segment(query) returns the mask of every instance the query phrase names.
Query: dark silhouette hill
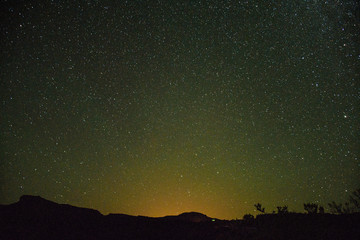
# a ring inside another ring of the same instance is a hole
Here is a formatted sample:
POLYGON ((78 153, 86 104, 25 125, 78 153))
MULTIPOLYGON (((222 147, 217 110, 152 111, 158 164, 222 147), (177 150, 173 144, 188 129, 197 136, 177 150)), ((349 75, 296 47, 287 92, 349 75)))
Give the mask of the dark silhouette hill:
POLYGON ((209 222, 215 220, 220 220, 218 219, 210 218, 204 214, 196 212, 186 212, 176 216, 167 216, 163 217, 163 219, 168 220, 178 220, 192 222, 209 222))
POLYGON ((216 239, 220 234, 218 228, 211 220, 213 219, 203 214, 194 212, 181 214, 178 216, 168 216, 159 218, 155 218, 142 216, 133 216, 122 214, 110 214, 105 216, 96 210, 71 206, 66 204, 59 204, 42 198, 38 196, 30 196, 26 195, 21 197, 19 202, 13 204, 0 206, 0 239, 108 239, 216 239))
POLYGON ((335 215, 327 214, 302 214, 298 213, 278 214, 266 214, 260 215, 255 219, 249 221, 235 220, 224 220, 214 219, 200 213, 194 212, 183 213, 177 216, 169 216, 157 218, 142 216, 134 216, 123 214, 115 214, 103 215, 96 210, 52 202, 37 196, 22 196, 18 202, 10 205, 0 205, 0 239, 88 239, 114 240, 119 239, 175 239, 265 239, 360 239, 360 214, 335 215))

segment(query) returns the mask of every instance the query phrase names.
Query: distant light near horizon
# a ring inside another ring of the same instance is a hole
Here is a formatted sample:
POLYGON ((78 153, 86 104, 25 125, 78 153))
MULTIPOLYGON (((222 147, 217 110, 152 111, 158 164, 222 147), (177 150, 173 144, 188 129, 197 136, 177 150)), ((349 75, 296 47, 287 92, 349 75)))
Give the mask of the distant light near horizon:
POLYGON ((96 1, 58 2, 4 1, 1 11, 1 63, 0 75, 1 115, 0 205, 15 202, 24 194, 37 195, 56 202, 97 209, 104 214, 111 213, 152 216, 174 215, 193 210, 214 218, 225 219, 242 218, 246 213, 256 214, 254 204, 260 202, 268 213, 287 204, 290 211, 303 212, 303 203, 314 202, 326 207, 330 201, 343 202, 360 184, 359 93, 360 37, 359 2, 350 0, 336 1, 214 1, 179 1, 175 3, 156 1, 119 1, 113 4, 96 1))

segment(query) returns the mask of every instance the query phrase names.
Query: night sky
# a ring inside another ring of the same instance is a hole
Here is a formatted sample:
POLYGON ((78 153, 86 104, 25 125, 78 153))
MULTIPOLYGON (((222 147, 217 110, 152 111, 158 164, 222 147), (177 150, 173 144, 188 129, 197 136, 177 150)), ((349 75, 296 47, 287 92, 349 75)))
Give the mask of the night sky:
POLYGON ((112 212, 135 215, 162 216, 196 210, 213 217, 228 219, 241 218, 247 213, 254 213, 254 204, 260 201, 269 213, 278 206, 288 205, 290 211, 303 211, 303 202, 316 202, 326 207, 330 201, 344 201, 351 192, 360 186, 360 115, 360 37, 359 4, 356 0, 212 1, 40 1, 2 0, 1 4, 1 21, 0 94, 1 98, 0 127, 0 204, 14 203, 24 194, 39 195, 52 201, 97 209, 104 214, 112 212))

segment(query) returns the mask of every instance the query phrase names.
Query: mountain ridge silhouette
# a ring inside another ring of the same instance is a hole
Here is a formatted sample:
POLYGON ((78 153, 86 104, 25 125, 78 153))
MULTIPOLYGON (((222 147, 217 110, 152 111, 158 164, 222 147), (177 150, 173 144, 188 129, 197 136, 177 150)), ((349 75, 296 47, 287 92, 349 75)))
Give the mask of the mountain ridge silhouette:
POLYGON ((275 239, 279 240, 286 239, 330 239, 345 239, 350 240, 360 239, 360 213, 336 215, 330 214, 309 214, 299 213, 277 214, 262 214, 251 220, 222 220, 211 218, 202 213, 194 212, 186 212, 178 215, 158 217, 135 216, 123 214, 112 214, 104 215, 94 209, 78 207, 66 204, 60 204, 43 198, 39 196, 25 195, 20 198, 18 202, 7 205, 0 205, 0 239, 11 239, 34 240, 45 239, 110 240, 121 239, 134 240, 171 239, 175 240, 186 239, 190 240, 201 239, 213 240, 240 239, 246 240, 261 239, 275 239))
MULTIPOLYGON (((7 205, 0 205, 0 239, 160 239, 183 239, 184 236, 189 239, 193 239, 192 234, 201 234, 207 226, 213 219, 201 213, 193 212, 188 212, 173 216, 156 217, 136 216, 118 213, 113 213, 106 215, 101 214, 99 211, 89 208, 78 207, 67 204, 60 204, 46 199, 39 196, 27 195, 22 195, 18 202, 7 205)), ((208 239, 212 239, 210 235, 208 239)))
POLYGON ((135 216, 135 215, 126 214, 120 213, 110 213, 105 215, 101 213, 97 210, 90 208, 81 207, 75 206, 68 204, 63 204, 54 202, 41 197, 42 196, 26 195, 22 195, 19 200, 19 201, 9 205, 24 205, 27 207, 35 206, 40 207, 51 207, 49 208, 57 207, 61 207, 66 210, 84 211, 93 212, 93 214, 99 214, 103 216, 116 215, 123 215, 123 217, 139 217, 157 219, 168 219, 189 221, 194 222, 211 221, 215 219, 220 220, 218 219, 209 217, 205 214, 193 211, 189 212, 184 212, 180 214, 176 215, 168 215, 161 217, 152 217, 140 215, 135 216))

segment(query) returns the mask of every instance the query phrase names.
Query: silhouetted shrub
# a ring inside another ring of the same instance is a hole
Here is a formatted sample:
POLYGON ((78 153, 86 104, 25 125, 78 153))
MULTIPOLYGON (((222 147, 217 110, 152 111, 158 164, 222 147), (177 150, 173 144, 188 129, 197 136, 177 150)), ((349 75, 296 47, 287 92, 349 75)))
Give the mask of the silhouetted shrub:
POLYGON ((254 223, 255 219, 253 215, 251 214, 245 214, 243 217, 244 223, 246 224, 250 224, 254 223))
POLYGON ((342 204, 340 204, 342 203, 338 204, 334 201, 330 202, 332 203, 328 203, 329 209, 330 207, 330 212, 334 214, 342 214, 344 213, 342 209, 342 204))
POLYGON ((360 212, 360 188, 356 190, 352 193, 353 194, 349 196, 349 200, 350 202, 353 206, 353 211, 356 212, 360 212))
POLYGON ((260 211, 261 213, 265 213, 265 208, 262 208, 262 205, 259 203, 258 203, 254 205, 257 211, 260 211))
POLYGON ((328 204, 330 209, 330 212, 336 214, 346 214, 360 212, 360 188, 356 190, 349 196, 349 201, 344 203, 344 205, 341 203, 338 204, 335 202, 334 201, 328 204))
POLYGON ((288 213, 288 206, 284 205, 286 206, 278 206, 277 208, 278 214, 284 214, 288 213))
POLYGON ((314 203, 304 203, 304 210, 309 214, 316 214, 318 211, 318 205, 314 203))

